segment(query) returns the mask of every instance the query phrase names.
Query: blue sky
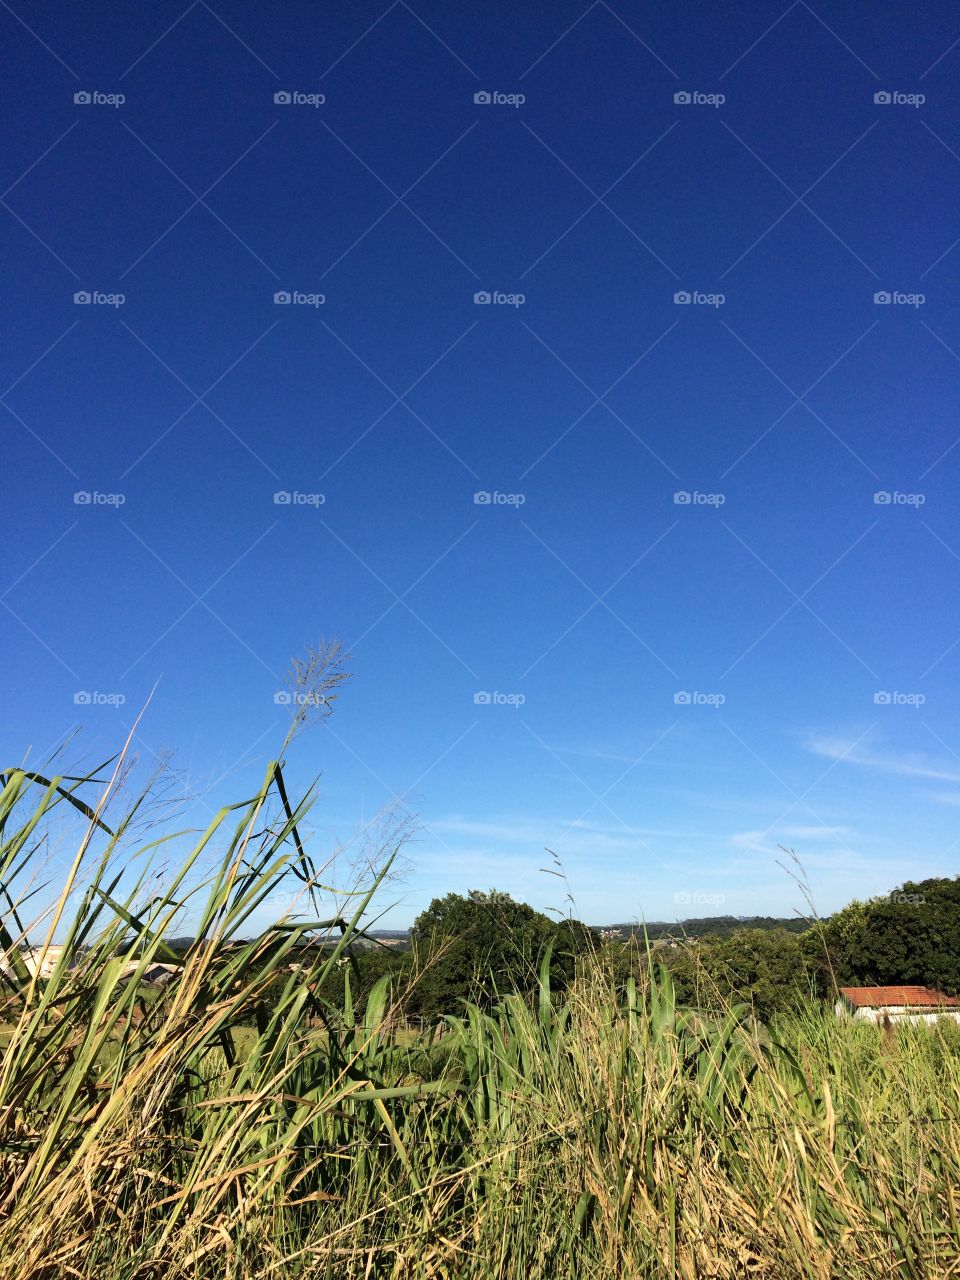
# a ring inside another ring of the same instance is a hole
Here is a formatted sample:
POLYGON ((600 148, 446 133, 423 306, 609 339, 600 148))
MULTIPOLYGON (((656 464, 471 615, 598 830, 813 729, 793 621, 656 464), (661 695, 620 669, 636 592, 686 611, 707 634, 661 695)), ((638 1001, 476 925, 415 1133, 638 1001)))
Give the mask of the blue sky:
POLYGON ((543 907, 566 905, 543 848, 562 859, 580 915, 592 921, 803 909, 777 844, 796 849, 822 912, 920 875, 956 873, 960 846, 958 417, 960 227, 960 24, 945 6, 753 5, 493 4, 213 5, 2 7, 6 141, 0 212, 4 501, 2 743, 5 761, 42 760, 79 725, 66 758, 91 762, 116 750, 159 680, 133 744, 145 772, 170 750, 190 822, 254 786, 287 730, 287 710, 274 702, 290 659, 322 635, 343 641, 355 675, 332 720, 296 740, 287 763, 295 787, 323 773, 313 824, 316 854, 369 839, 384 806, 419 820, 386 923, 404 925, 439 892, 495 886, 543 907))

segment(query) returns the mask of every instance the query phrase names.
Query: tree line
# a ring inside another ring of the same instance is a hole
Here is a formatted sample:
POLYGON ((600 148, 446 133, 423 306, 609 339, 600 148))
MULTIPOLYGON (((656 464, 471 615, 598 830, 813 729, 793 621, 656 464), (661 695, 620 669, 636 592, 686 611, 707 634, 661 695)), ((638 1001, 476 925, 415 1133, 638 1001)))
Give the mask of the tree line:
POLYGON ((922 984, 953 995, 960 991, 960 877, 907 882, 884 897, 852 902, 827 919, 810 918, 790 927, 731 926, 712 936, 643 938, 642 933, 625 942, 602 939, 599 932, 574 919, 555 920, 504 892, 476 890, 435 899, 413 924, 407 951, 381 947, 361 952, 330 975, 317 995, 330 1004, 342 1006, 349 986, 350 999, 359 1000, 385 973, 393 973, 408 1016, 430 1020, 459 1012, 469 1000, 490 1008, 509 992, 532 993, 537 989, 541 965, 547 955, 552 988, 565 989, 586 960, 603 965, 618 986, 642 975, 652 961, 664 963, 671 972, 680 1002, 708 1009, 735 1003, 749 1004, 761 1019, 794 1008, 813 998, 832 1000, 839 985, 922 984))

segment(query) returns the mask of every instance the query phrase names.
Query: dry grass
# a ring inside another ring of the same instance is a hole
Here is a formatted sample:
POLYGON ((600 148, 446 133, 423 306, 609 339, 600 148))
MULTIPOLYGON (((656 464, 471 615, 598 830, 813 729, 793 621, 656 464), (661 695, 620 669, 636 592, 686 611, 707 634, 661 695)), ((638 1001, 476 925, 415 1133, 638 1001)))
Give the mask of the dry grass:
MULTIPOLYGON (((279 767, 271 766, 260 793, 216 819, 160 895, 145 899, 141 881, 120 895, 115 870, 126 828, 109 833, 86 814, 81 847, 61 902, 66 956, 46 983, 21 973, 4 1015, 9 1030, 0 1073, 0 1277, 19 1280, 277 1276, 449 1278, 453 1280, 662 1277, 786 1280, 926 1280, 960 1273, 960 1051, 955 1028, 902 1028, 891 1039, 816 1008, 768 1029, 751 1024, 742 1010, 710 1019, 675 1009, 670 977, 657 970, 619 996, 590 965, 560 1002, 552 998, 544 964, 538 1002, 509 997, 491 1015, 471 1007, 439 1043, 391 1037, 392 994, 380 983, 361 1012, 319 1035, 310 990, 337 956, 318 956, 312 971, 276 981, 305 927, 282 923, 241 945, 248 918, 295 865, 307 876, 295 828, 305 809, 273 802, 279 767), (220 859, 192 895, 200 936, 176 980, 147 1007, 138 983, 121 981, 117 944, 136 935, 143 968, 163 957, 191 875, 216 845, 220 859)), ((3 915, 3 946, 12 947, 22 929, 14 894, 49 815, 68 801, 51 786, 13 770, 0 791, 0 877, 13 896, 3 915)), ((368 900, 362 895, 339 940, 341 955, 368 900)))

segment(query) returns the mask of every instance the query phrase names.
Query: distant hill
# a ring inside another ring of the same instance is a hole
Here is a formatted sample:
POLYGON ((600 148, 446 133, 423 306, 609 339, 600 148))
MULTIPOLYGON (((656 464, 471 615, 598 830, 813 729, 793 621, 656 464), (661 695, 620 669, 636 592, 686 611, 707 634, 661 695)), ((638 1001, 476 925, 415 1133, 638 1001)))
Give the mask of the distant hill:
POLYGON ((635 934, 642 938, 645 929, 648 938, 655 940, 674 938, 727 937, 737 929, 782 929, 794 933, 801 933, 810 927, 810 920, 794 916, 789 917, 743 916, 724 915, 720 916, 689 918, 677 922, 652 921, 641 924, 633 922, 600 926, 598 930, 605 940, 626 940, 635 934))
MULTIPOLYGON (((635 934, 642 938, 644 930, 651 941, 672 938, 726 937, 738 929, 782 929, 795 933, 801 933, 811 926, 809 919, 796 917, 738 916, 725 915, 699 918, 689 918, 679 921, 651 921, 644 925, 633 922, 589 926, 606 941, 626 941, 635 934)), ((389 946, 405 946, 409 939, 409 930, 395 930, 373 929, 367 935, 389 946)))

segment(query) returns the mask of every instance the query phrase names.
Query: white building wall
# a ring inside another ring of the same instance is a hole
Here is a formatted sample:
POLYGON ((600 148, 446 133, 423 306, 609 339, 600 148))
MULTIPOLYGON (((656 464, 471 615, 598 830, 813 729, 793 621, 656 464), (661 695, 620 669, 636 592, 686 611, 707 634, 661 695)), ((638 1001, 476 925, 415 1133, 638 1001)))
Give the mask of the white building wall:
POLYGON ((853 1008, 843 1000, 837 1002, 835 1010, 838 1017, 851 1017, 855 1020, 882 1024, 886 1018, 892 1023, 902 1022, 932 1024, 945 1017, 960 1023, 960 1009, 932 1009, 919 1011, 906 1006, 871 1007, 859 1007, 853 1008))

